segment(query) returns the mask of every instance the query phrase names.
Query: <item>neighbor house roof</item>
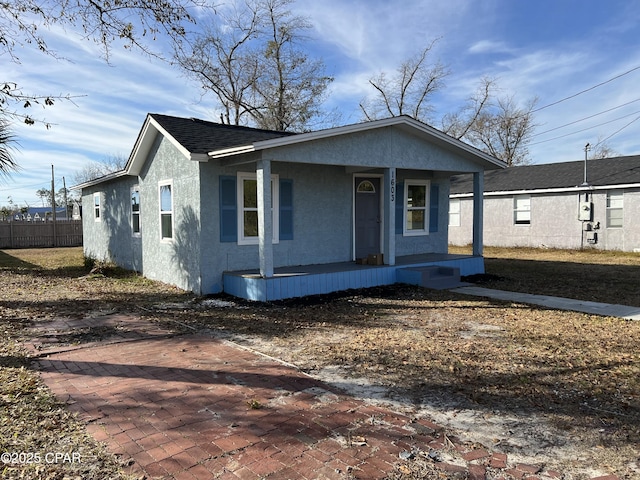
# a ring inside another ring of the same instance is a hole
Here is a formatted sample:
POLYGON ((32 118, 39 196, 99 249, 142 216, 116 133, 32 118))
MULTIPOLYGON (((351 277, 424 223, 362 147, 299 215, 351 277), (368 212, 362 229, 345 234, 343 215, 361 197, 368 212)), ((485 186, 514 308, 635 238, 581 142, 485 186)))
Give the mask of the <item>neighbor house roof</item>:
MULTIPOLYGON (((539 192, 554 191, 583 190, 585 161, 578 161, 519 166, 498 170, 485 171, 484 178, 484 194, 492 194, 522 192, 539 192)), ((605 188, 613 186, 640 186, 640 155, 591 160, 587 160, 587 182, 589 188, 605 188)), ((473 180, 471 175, 464 174, 452 177, 450 195, 464 195, 473 192, 473 180)))

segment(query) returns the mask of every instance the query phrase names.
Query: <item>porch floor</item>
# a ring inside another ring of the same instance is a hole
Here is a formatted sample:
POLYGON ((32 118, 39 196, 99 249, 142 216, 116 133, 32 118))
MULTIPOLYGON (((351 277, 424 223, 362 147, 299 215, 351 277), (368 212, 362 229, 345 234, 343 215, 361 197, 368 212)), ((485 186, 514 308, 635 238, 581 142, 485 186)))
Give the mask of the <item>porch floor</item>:
POLYGON ((398 269, 428 266, 442 266, 459 268, 461 276, 484 273, 484 258, 479 256, 452 254, 421 254, 396 257, 396 265, 360 265, 353 262, 342 262, 325 264, 282 267, 275 268, 273 277, 262 278, 257 270, 251 270, 227 272, 223 274, 223 288, 226 293, 249 300, 268 301, 322 294, 351 289, 364 288, 397 283, 397 273, 398 269))

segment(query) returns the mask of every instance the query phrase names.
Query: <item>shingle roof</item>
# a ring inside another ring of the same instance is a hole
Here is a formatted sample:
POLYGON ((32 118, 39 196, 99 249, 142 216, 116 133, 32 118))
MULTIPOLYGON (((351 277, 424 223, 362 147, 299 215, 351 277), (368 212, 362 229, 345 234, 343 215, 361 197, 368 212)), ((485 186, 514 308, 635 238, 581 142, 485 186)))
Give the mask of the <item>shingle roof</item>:
POLYGON ((292 135, 292 132, 281 132, 257 129, 248 127, 222 124, 193 118, 186 118, 157 114, 150 114, 172 137, 191 153, 205 154, 214 150, 249 145, 255 142, 292 135))
MULTIPOLYGON (((519 166, 498 170, 484 171, 484 192, 490 192, 572 188, 581 185, 584 180, 584 161, 569 162, 519 166)), ((592 160, 587 161, 587 182, 593 186, 600 186, 630 184, 640 184, 640 155, 592 160)), ((472 193, 473 189, 472 175, 466 174, 452 177, 450 194, 472 193)))

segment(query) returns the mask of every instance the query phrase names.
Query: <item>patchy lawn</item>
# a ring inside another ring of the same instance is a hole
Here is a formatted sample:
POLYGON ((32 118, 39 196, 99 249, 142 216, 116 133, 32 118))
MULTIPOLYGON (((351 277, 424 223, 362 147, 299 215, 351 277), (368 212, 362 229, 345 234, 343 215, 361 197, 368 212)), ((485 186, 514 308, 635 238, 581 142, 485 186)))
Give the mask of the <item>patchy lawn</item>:
MULTIPOLYGON (((82 445, 92 462, 81 465, 57 465, 42 478, 61 478, 65 474, 94 479, 113 471, 112 478, 125 478, 116 460, 87 438, 80 424, 50 397, 18 346, 31 322, 64 316, 77 317, 108 311, 133 312, 176 329, 201 327, 297 365, 304 370, 365 396, 398 401, 400 407, 431 416, 438 423, 460 431, 460 436, 499 451, 573 475, 574 479, 614 473, 623 478, 637 478, 640 448, 640 322, 551 310, 405 286, 395 286, 265 304, 235 301, 227 297, 199 298, 119 270, 106 269, 102 274, 87 275, 80 249, 0 250, 0 326, 4 333, 0 354, 0 440, 1 451, 78 451, 82 445)), ((546 250, 486 249, 488 275, 482 278, 482 286, 640 306, 640 255, 546 250)), ((94 338, 100 332, 82 332, 75 339, 94 338)), ((18 478, 19 468, 3 473, 18 478)), ((413 478, 420 478, 418 464, 413 478)))

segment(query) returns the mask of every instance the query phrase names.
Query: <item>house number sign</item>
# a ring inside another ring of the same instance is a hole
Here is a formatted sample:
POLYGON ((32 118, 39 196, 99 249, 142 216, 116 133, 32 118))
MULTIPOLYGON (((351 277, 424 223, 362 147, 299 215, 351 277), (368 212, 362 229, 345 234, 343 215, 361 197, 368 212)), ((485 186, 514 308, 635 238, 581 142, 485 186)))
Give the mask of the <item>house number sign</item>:
POLYGON ((395 169, 392 169, 390 173, 390 199, 392 203, 395 202, 395 183, 396 185, 395 178, 395 169))

